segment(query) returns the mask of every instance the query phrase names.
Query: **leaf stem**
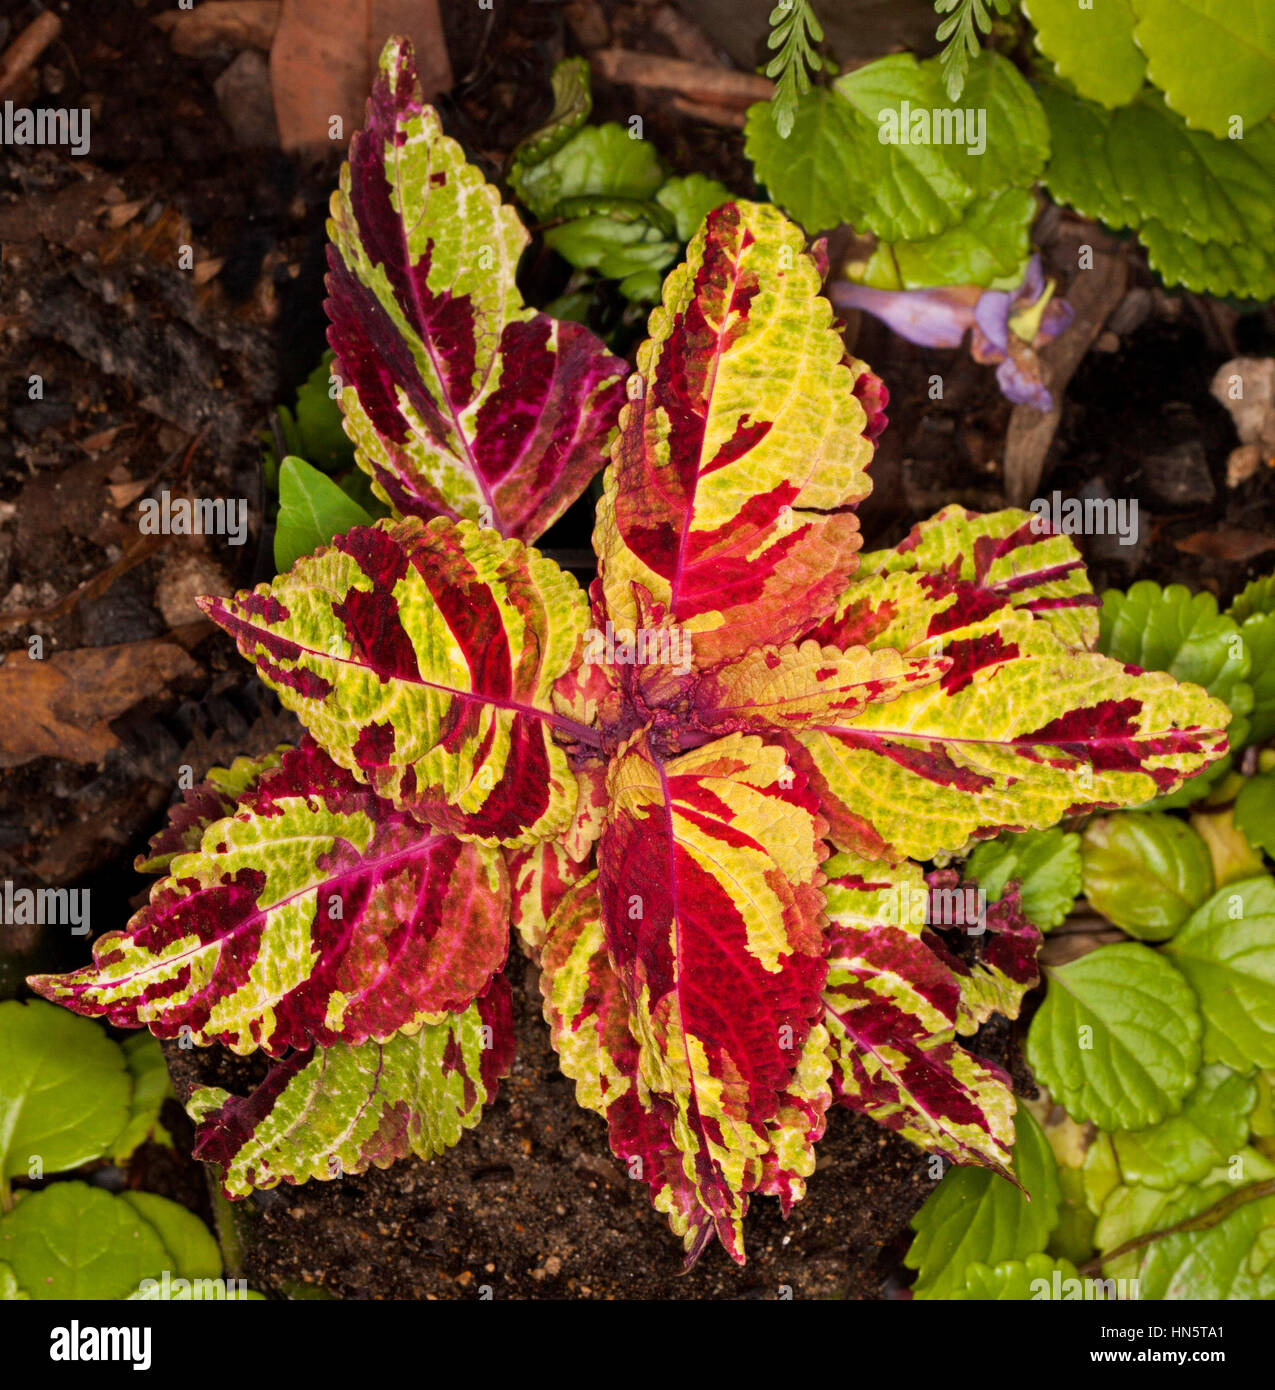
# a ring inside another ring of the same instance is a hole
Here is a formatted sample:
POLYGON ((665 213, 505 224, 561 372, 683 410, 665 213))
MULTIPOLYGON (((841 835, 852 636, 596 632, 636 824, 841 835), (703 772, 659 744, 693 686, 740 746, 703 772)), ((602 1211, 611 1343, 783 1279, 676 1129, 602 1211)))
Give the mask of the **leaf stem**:
POLYGON ((1275 1177, 1229 1193, 1203 1211, 1170 1226, 1135 1237, 1085 1263, 1077 1272, 1082 1275, 1099 1274, 1103 1265, 1156 1241, 1175 1234, 1208 1229, 1218 1224, 1243 1205, 1275 1194, 1275 1177))
POLYGON ((600 731, 562 715, 545 713, 543 717, 550 727, 570 735, 574 739, 599 749, 603 746, 600 731))

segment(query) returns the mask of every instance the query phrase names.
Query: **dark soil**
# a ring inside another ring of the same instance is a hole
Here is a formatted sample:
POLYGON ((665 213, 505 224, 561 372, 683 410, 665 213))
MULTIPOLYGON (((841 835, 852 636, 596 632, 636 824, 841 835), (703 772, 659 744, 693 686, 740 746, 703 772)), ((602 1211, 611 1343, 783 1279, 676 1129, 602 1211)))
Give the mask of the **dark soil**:
MULTIPOLYGON (((130 866, 176 792, 176 777, 295 736, 296 729, 232 649, 183 599, 193 564, 204 592, 248 585, 271 575, 270 499, 261 483, 259 429, 313 367, 323 349, 323 222, 336 165, 304 168, 279 154, 237 150, 211 86, 234 54, 185 60, 149 22, 169 0, 103 0, 64 11, 64 35, 40 59, 36 99, 94 110, 92 156, 0 148, 0 410, 0 651, 17 661, 34 633, 50 652, 159 638, 180 642, 198 662, 198 675, 154 690, 111 725, 120 746, 95 765, 45 758, 0 771, 0 875, 24 884, 92 888, 95 932, 120 927, 146 887, 130 866), (139 555, 135 505, 109 492, 130 482, 249 499, 250 537, 243 547, 182 537, 139 555), (196 264, 222 263, 199 284, 172 269, 178 244, 193 245, 196 264), (29 399, 31 375, 44 378, 44 399, 29 399)), ((228 1216, 242 1246, 241 1274, 266 1293, 377 1298, 554 1297, 889 1297, 905 1287, 906 1223, 932 1187, 927 1164, 910 1146, 846 1112, 833 1115, 808 1196, 785 1222, 770 1200, 750 1214, 744 1270, 712 1250, 684 1277, 675 1239, 607 1150, 602 1121, 579 1109, 548 1048, 531 966, 512 968, 520 1032, 516 1067, 480 1128, 434 1162, 260 1194, 228 1216)), ((1095 487, 1142 503, 1142 540, 1128 550, 1081 538, 1098 587, 1146 577, 1212 589, 1225 599, 1272 561, 1185 553, 1179 542, 1220 526, 1275 532, 1275 470, 1228 490, 1223 472, 1235 433, 1207 388, 1216 367, 1237 351, 1270 351, 1272 318, 1165 293, 1136 265, 1134 287, 1144 295, 1121 337, 1092 352, 1071 384, 1041 489, 1095 487)), ((886 543, 950 500, 989 510, 1005 504, 1000 463, 1009 413, 991 373, 959 352, 923 352, 867 320, 849 327, 855 348, 887 382, 893 398, 862 517, 868 547, 886 543), (931 375, 944 377, 943 400, 928 398, 931 375)), ((495 179, 518 137, 547 112, 551 64, 578 47, 568 5, 496 2, 492 11, 443 2, 456 89, 439 104, 448 128, 495 179)), ((647 135, 678 172, 705 171, 746 196, 755 192, 738 132, 706 125, 641 92, 595 83, 597 120, 643 113, 647 135)), ((127 1177, 214 1216, 183 1115, 174 1116, 179 1158, 147 1145, 127 1177)), ((26 973, 82 962, 85 941, 52 932, 0 941, 0 998, 16 994, 26 973)), ((242 1091, 261 1069, 226 1053, 168 1048, 179 1091, 200 1080, 242 1091)), ((649 24, 651 4, 602 4, 612 42, 673 52, 649 24)), ((591 505, 583 498, 543 541, 577 559, 590 541, 591 505)), ((564 266, 534 253, 523 268, 528 296, 541 303, 566 283, 564 266)), ((1028 1087, 1007 1023, 978 1039, 1028 1087)), ((18 32, 37 6, 0 2, 0 26, 18 32)), ((612 327, 624 314, 618 301, 600 309, 612 327)))

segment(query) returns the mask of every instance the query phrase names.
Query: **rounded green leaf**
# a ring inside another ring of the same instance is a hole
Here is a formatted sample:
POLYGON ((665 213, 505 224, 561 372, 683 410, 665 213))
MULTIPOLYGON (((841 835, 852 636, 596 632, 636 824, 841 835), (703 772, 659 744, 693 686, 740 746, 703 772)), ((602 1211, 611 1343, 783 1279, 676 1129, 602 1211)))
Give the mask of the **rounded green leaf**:
POLYGON ((1170 815, 1158 812, 1124 813, 1094 819, 1085 829, 1082 840, 1083 886, 1088 902, 1117 926, 1139 939, 1158 942, 1169 938, 1214 891, 1212 860, 1206 842, 1189 824, 1170 815))
POLYGON ((1146 59, 1149 79, 1164 91, 1168 105, 1181 114, 1190 126, 1205 129, 1217 138, 1234 137, 1275 110, 1275 8, 1266 0, 1131 0, 1137 19, 1135 36, 1146 59))
POLYGON ((1134 40, 1134 14, 1130 0, 1102 0, 1097 6, 1083 7, 1074 0, 1023 0, 1022 9, 1035 28, 1035 45, 1052 62, 1059 75, 1067 79, 1082 96, 1110 108, 1131 102, 1145 81, 1146 61, 1134 40))
POLYGON ((1225 886, 1203 905, 1165 948, 1197 994, 1204 1020, 1204 1057, 1207 1062, 1219 1061, 1246 1075, 1256 1067, 1275 1067, 1275 880, 1268 875, 1225 886))
POLYGON ((177 1203, 158 1195, 144 1192, 127 1192, 120 1195, 157 1233, 171 1257, 170 1267, 174 1275, 187 1279, 220 1277, 223 1269, 221 1253, 216 1241, 204 1223, 192 1212, 177 1203))
POLYGON ((1027 188, 1007 188, 979 200, 966 209, 958 223, 932 237, 895 243, 879 242, 867 261, 853 271, 854 280, 869 287, 888 290, 902 290, 965 285, 990 286, 1007 278, 1019 283, 1030 252, 1030 229, 1038 210, 1035 194, 1027 188))
MULTIPOLYGON (((1138 1274, 1141 1298, 1157 1300, 1224 1301, 1235 1300, 1275 1300, 1275 1198, 1246 1202, 1213 1227, 1166 1237, 1145 1247, 1138 1274)), ((1192 1188, 1162 1212, 1162 1224, 1172 1225, 1204 1210, 1228 1195, 1227 1186, 1215 1184, 1202 1189, 1192 1188)))
POLYGON ((1244 132, 1244 140, 1217 140, 1191 128, 1149 87, 1130 105, 1109 112, 1049 82, 1041 83, 1040 100, 1047 114, 1053 151, 1044 179, 1055 200, 1113 227, 1139 230, 1151 265, 1167 282, 1203 292, 1267 299, 1275 294, 1275 257, 1264 235, 1275 190, 1275 125, 1263 122, 1244 132))
POLYGON ((29 1195, 0 1220, 0 1258, 11 1267, 20 1286, 35 1300, 113 1300, 126 1298, 142 1279, 159 1273, 172 1259, 156 1230, 128 1202, 80 1182, 60 1182, 29 1195))
POLYGON ((1097 104, 1079 99, 1063 87, 1051 82, 1039 83, 1038 93, 1050 127, 1051 156, 1043 178, 1055 201, 1069 205, 1084 216, 1102 221, 1114 229, 1138 226, 1141 213, 1126 195, 1108 160, 1101 156, 1113 122, 1107 112, 1097 104))
MULTIPOLYGON (((1095 1230, 1095 1242, 1101 1251, 1110 1251, 1133 1238, 1164 1227, 1168 1222, 1164 1214, 1182 1188, 1163 1191, 1143 1185, 1118 1185, 1109 1193, 1103 1206, 1095 1230)), ((1138 1257, 1136 1251, 1103 1264, 1103 1273, 1110 1277, 1136 1277, 1138 1257)))
MULTIPOLYGON (((1260 300, 1275 297, 1275 256, 1269 246, 1260 241, 1225 244, 1219 241, 1201 241, 1174 224, 1150 216, 1142 224, 1139 234, 1147 252, 1149 264, 1168 285, 1180 285, 1200 293, 1260 300)), ((1264 126, 1253 134, 1253 142, 1257 143, 1264 126)), ((1225 144, 1202 135, 1202 139, 1218 145, 1225 144)))
POLYGON ((1149 87, 1131 104, 1110 112, 1047 81, 1038 92, 1049 122, 1053 154, 1043 178, 1055 200, 1113 227, 1138 229, 1153 268, 1169 283, 1220 294, 1265 298, 1275 294, 1275 258, 1264 234, 1275 193, 1275 126, 1265 122, 1247 129, 1243 140, 1219 140, 1188 127, 1149 87))
POLYGON ((1229 1200, 1234 1205, 1208 1226, 1158 1238, 1135 1251, 1104 1261, 1103 1272, 1107 1277, 1137 1279, 1139 1297, 1145 1300, 1269 1300, 1275 1297, 1275 1197, 1258 1195, 1245 1197, 1275 1173, 1275 1167, 1254 1149, 1245 1149, 1232 1169, 1214 1171, 1204 1183, 1161 1191, 1141 1185, 1119 1187, 1109 1199, 1098 1225, 1099 1247, 1106 1252, 1133 1238, 1165 1229, 1229 1200))
POLYGON ((928 124, 930 112, 947 106, 937 66, 919 62, 913 54, 896 52, 841 76, 835 84, 836 95, 855 110, 852 182, 843 192, 844 204, 856 209, 854 217, 846 217, 860 230, 870 230, 886 240, 911 240, 934 235, 957 221, 960 211, 974 199, 977 158, 967 156, 964 148, 911 138, 911 121, 901 122, 905 102, 909 112, 922 112, 928 124))
POLYGON ((1076 1267, 1069 1259, 1057 1259, 1039 1252, 1028 1255, 1025 1260, 1003 1261, 992 1266, 977 1261, 966 1268, 963 1287, 951 1294, 954 1301, 1036 1301, 1054 1298, 1055 1287, 1059 1287, 1059 1297, 1066 1297, 1065 1281, 1078 1279, 1076 1267))
POLYGON ((1055 829, 1005 834, 977 846, 966 863, 965 872, 983 888, 991 901, 998 901, 1010 880, 1020 884, 1020 904, 1025 917, 1044 932, 1063 923, 1081 889, 1082 873, 1079 834, 1055 829))
POLYGON ((123 1053, 99 1025, 42 1002, 0 1002, 0 1189, 14 1176, 28 1176, 33 1161, 39 1159, 40 1175, 66 1171, 110 1152, 111 1144, 128 1120, 132 1087, 123 1053))
POLYGON ((1178 1111, 1200 1067, 1201 1018, 1190 987, 1173 965, 1146 946, 1132 943, 1104 946, 1064 966, 1045 970, 1048 984, 1045 1000, 1033 1019, 1027 1042, 1027 1059, 1037 1078, 1076 1120, 1091 1120, 1104 1130, 1145 1128, 1178 1111))
MULTIPOLYGON (((672 216, 657 203, 613 197, 564 200, 560 213, 571 219, 546 231, 545 243, 578 269, 595 269, 606 278, 618 279, 661 270, 675 258, 677 250, 672 216)), ((654 286, 658 292, 659 278, 657 274, 654 286)))
POLYGON ((1183 1183, 1197 1182, 1244 1148, 1248 1136, 1249 1114, 1256 1100, 1256 1084, 1224 1066, 1216 1065, 1204 1068, 1181 1113, 1145 1130, 1120 1132, 1113 1136, 1117 1158, 1125 1181, 1165 1190, 1183 1183))
POLYGON ((786 139, 776 131, 769 102, 760 102, 747 109, 745 131, 745 150, 759 182, 765 185, 772 199, 811 234, 839 225, 856 211, 850 190, 857 178, 855 166, 857 153, 877 136, 850 103, 829 88, 817 87, 798 98, 791 132, 786 139))
POLYGON ((8 1264, 0 1263, 0 1301, 26 1301, 30 1300, 30 1295, 20 1288, 13 1270, 8 1264))
MULTIPOLYGON (((967 140, 965 147, 953 144, 944 146, 955 162, 975 166, 968 176, 977 196, 984 197, 1006 187, 1031 188, 1044 170, 1051 149, 1048 121, 1032 87, 1009 59, 991 47, 983 49, 971 63, 959 106, 973 113, 985 112, 985 150, 976 154, 978 140, 967 140)), ((937 73, 935 59, 925 64, 937 73)), ((932 138, 939 142, 939 131, 932 131, 932 138)))
POLYGON ((964 1286, 966 1269, 975 1262, 993 1265, 1006 1260, 1022 1259, 1043 1249, 1057 1221, 1061 1196, 1056 1162, 1043 1130, 1028 1111, 1020 1106, 1015 1116, 1014 1172, 1030 1197, 1007 1180, 985 1168, 961 1167, 952 1168, 910 1223, 916 1236, 903 1262, 918 1273, 913 1294, 918 1299, 948 1299, 964 1286))
POLYGON ((1234 814, 1235 823, 1252 845, 1262 849, 1275 859, 1275 773, 1263 773, 1248 779, 1237 795, 1234 814))

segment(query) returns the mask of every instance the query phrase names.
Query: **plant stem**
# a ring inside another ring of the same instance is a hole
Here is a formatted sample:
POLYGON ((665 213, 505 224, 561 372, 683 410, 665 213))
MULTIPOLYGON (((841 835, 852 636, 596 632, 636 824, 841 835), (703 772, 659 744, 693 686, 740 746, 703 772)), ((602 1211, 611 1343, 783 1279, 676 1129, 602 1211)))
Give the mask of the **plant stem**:
POLYGON ((1275 1194, 1275 1177, 1232 1192, 1205 1210, 1170 1226, 1136 1237, 1085 1263, 1077 1272, 1082 1275, 1098 1274, 1104 1264, 1167 1236, 1192 1231, 1208 1229, 1222 1221, 1243 1205, 1275 1194))

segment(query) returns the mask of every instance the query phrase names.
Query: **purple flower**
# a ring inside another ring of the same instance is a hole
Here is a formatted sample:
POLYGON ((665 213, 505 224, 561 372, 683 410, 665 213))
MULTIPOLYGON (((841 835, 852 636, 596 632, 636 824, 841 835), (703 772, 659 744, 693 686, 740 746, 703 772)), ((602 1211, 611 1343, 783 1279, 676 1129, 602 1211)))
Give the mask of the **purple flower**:
POLYGON ((1022 283, 1015 292, 984 290, 971 286, 902 291, 884 291, 838 280, 829 288, 833 302, 839 309, 861 309, 879 318, 900 335, 925 347, 958 347, 968 329, 971 335, 970 354, 981 363, 998 363, 997 381, 1007 399, 1045 411, 1053 408, 1053 399, 1043 382, 1036 349, 1060 335, 1073 320, 1073 308, 1063 299, 1054 297, 1055 282, 1044 278, 1039 256, 1032 255, 1022 283))

